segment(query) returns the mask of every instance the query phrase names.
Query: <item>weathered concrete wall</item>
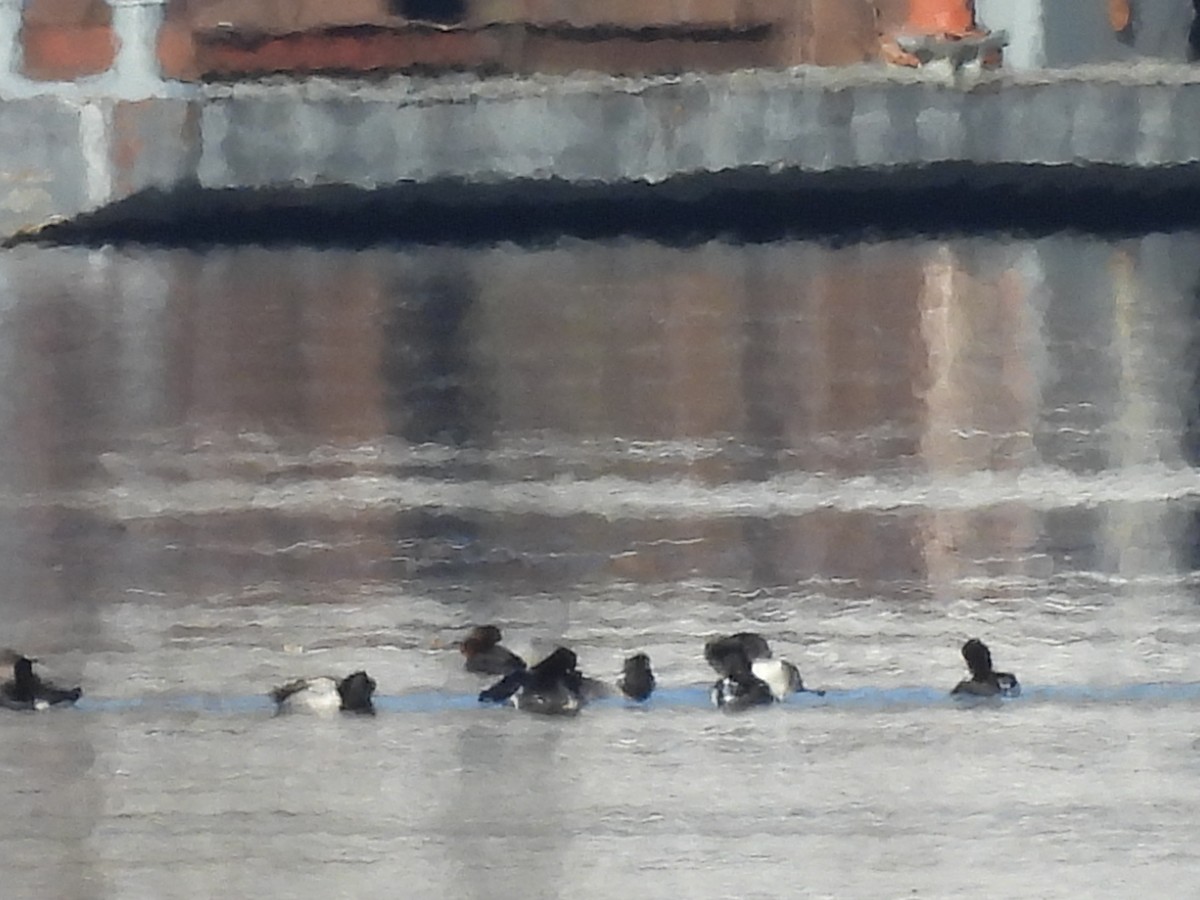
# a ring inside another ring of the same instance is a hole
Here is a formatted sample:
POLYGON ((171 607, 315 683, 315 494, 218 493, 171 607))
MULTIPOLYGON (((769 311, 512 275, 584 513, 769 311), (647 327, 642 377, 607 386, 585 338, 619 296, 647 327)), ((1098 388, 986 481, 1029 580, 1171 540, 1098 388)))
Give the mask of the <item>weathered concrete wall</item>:
POLYGON ((194 98, 159 98, 135 102, 37 97, 0 103, 0 138, 8 149, 0 166, 0 232, 8 234, 95 209, 149 189, 307 188, 335 184, 371 187, 450 180, 493 185, 528 180, 574 184, 655 183, 699 173, 786 171, 829 174, 951 162, 1061 166, 1172 167, 1200 161, 1200 71, 1185 67, 1118 67, 1032 74, 985 74, 954 82, 926 72, 866 67, 644 79, 589 78, 396 81, 366 85, 322 81, 209 88, 194 98))

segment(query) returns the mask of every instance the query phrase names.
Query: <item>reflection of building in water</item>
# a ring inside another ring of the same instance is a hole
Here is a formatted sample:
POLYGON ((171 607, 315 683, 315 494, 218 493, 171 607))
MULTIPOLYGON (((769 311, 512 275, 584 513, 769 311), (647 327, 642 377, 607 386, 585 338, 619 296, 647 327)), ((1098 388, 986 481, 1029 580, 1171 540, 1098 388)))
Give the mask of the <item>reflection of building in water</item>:
MULTIPOLYGON (((1187 320, 1190 324, 1181 353, 1182 367, 1185 375, 1180 387, 1180 405, 1183 428, 1181 443, 1184 462, 1193 468, 1200 467, 1200 273, 1196 273, 1185 292, 1184 305, 1187 320)), ((1188 522, 1181 539, 1181 564, 1189 570, 1200 569, 1200 505, 1193 501, 1189 506, 1185 517, 1188 522)), ((1200 24, 1200 9, 1197 18, 1200 24)))
MULTIPOLYGON (((775 474, 798 471, 833 482, 874 474, 897 458, 910 458, 915 451, 920 406, 912 388, 924 365, 913 336, 918 333, 917 309, 912 300, 921 276, 910 246, 904 243, 868 243, 836 248, 812 244, 770 245, 755 260, 765 299, 759 301, 761 342, 744 352, 765 355, 775 366, 745 385, 745 400, 774 409, 780 420, 780 444, 788 452, 775 474)), ((775 521, 757 537, 764 543, 754 557, 772 559, 776 584, 816 576, 876 584, 913 571, 914 544, 906 522, 863 510, 827 510, 775 521)))
POLYGON ((1180 405, 1183 422, 1183 432, 1181 444, 1185 462, 1194 467, 1200 466, 1200 271, 1184 291, 1184 307, 1186 311, 1186 319, 1191 325, 1187 332, 1181 354, 1183 369, 1188 373, 1180 388, 1180 405))
POLYGON ((490 723, 486 726, 472 724, 454 729, 455 738, 423 766, 407 766, 418 792, 430 780, 427 772, 447 773, 442 793, 426 806, 436 812, 427 824, 428 833, 443 850, 450 883, 441 886, 441 895, 468 900, 493 900, 500 897, 560 897, 574 845, 584 829, 572 811, 578 808, 582 785, 588 781, 583 764, 585 756, 572 747, 569 731, 558 728, 495 727, 490 723), (537 784, 537 791, 523 790, 516 786, 537 784))
POLYGON ((475 341, 470 325, 475 312, 478 291, 473 278, 456 253, 430 251, 405 261, 409 264, 396 273, 384 312, 385 351, 381 369, 387 384, 385 412, 389 419, 389 431, 416 445, 430 442, 454 446, 485 445, 491 441, 491 425, 474 351, 475 341))
MULTIPOLYGON (((1113 372, 1113 410, 1106 443, 1109 469, 1120 473, 1123 480, 1132 486, 1163 465, 1178 467, 1183 459, 1182 435, 1187 414, 1179 401, 1187 396, 1189 364, 1185 356, 1190 344, 1188 329, 1164 330, 1161 306, 1188 305, 1173 281, 1163 239, 1150 237, 1111 248, 1107 271, 1112 285, 1111 352, 1113 372)), ((1108 503, 1098 537, 1107 569, 1127 578, 1162 575, 1174 569, 1176 517, 1171 515, 1171 504, 1164 501, 1108 503)))
MULTIPOLYGON (((496 413, 510 434, 539 433, 546 428, 578 438, 662 442, 662 462, 628 459, 613 471, 647 482, 646 491, 665 491, 681 477, 709 487, 750 481, 786 493, 771 480, 797 471, 855 475, 871 472, 898 453, 913 454, 920 406, 910 386, 925 364, 909 336, 919 333, 913 295, 920 278, 909 245, 873 244, 834 249, 800 242, 738 247, 716 242, 683 250, 643 242, 615 245, 572 245, 535 253, 509 248, 491 252, 480 282, 485 356, 495 360, 496 413)), ((577 521, 579 542, 607 546, 615 529, 628 540, 614 547, 613 572, 645 580, 685 577, 699 571, 769 584, 787 583, 821 570, 856 578, 900 567, 911 571, 912 541, 903 528, 876 529, 864 515, 767 518, 752 509, 744 519, 708 518, 699 510, 696 521, 619 524, 577 521)))
POLYGON ((37 267, 17 264, 9 266, 3 276, 6 289, 15 300, 5 313, 7 339, 2 363, 7 383, 25 385, 25 390, 12 393, 4 452, 5 480, 24 490, 53 489, 75 486, 95 476, 96 460, 113 426, 108 398, 115 392, 115 373, 107 363, 119 346, 120 338, 105 301, 110 288, 108 267, 99 253, 64 261, 64 267, 76 280, 75 284, 48 278, 37 267))
POLYGON ((496 361, 496 401, 506 428, 517 433, 551 430, 590 439, 603 439, 615 433, 644 440, 678 439, 684 441, 738 430, 740 411, 737 387, 738 349, 731 335, 741 322, 740 263, 732 251, 680 251, 639 242, 610 245, 570 244, 544 252, 501 247, 480 261, 483 354, 496 361))
MULTIPOLYGON (((971 473, 1012 473, 1029 465, 1036 459, 1033 442, 1040 406, 1040 370, 1045 356, 1037 310, 1040 279, 1034 251, 1019 252, 991 242, 985 244, 933 245, 925 254, 925 282, 917 298, 921 310, 922 334, 928 357, 924 394, 925 421, 920 450, 935 492, 971 473)), ((1005 551, 1002 574, 1021 574, 1010 567, 1036 539, 1036 514, 1021 505, 941 509, 936 502, 926 513, 922 541, 928 577, 935 593, 951 596, 960 591, 959 580, 967 574, 982 574, 979 561, 1005 551)))
MULTIPOLYGON (((124 344, 111 297, 114 284, 107 254, 74 252, 56 255, 53 277, 47 277, 47 264, 25 255, 6 256, 0 273, 4 305, 0 312, 0 372, 9 391, 0 407, 0 431, 6 436, 0 451, 0 484, 8 495, 44 498, 89 486, 100 476, 99 455, 109 447, 120 417, 112 401, 122 390, 118 369, 112 363, 124 344)), ((96 619, 92 599, 102 577, 102 562, 121 535, 101 516, 48 503, 8 504, 0 515, 0 548, 4 585, 0 598, 6 633, 5 642, 35 654, 37 644, 75 646, 75 641, 94 633, 96 619)))
POLYGON ((0 847, 0 861, 5 873, 5 895, 12 897, 54 897, 63 900, 85 900, 114 895, 103 825, 112 807, 122 802, 107 769, 107 759, 97 764, 97 744, 105 751, 112 727, 92 719, 71 727, 35 727, 32 722, 6 723, 6 738, 0 746, 0 763, 12 786, 8 789, 5 804, 6 839, 0 847))
POLYGON ((508 576, 558 584, 605 576, 650 581, 702 576, 767 585, 821 577, 888 585, 898 577, 947 585, 966 575, 1022 572, 1042 526, 1025 507, 997 507, 995 485, 1013 472, 1051 465, 1083 473, 1168 458, 1183 426, 1179 403, 1192 386, 1179 308, 1191 246, 1177 236, 1123 244, 1119 257, 1102 241, 1059 237, 1031 243, 991 239, 862 243, 835 247, 806 242, 672 248, 642 241, 357 252, 255 249, 88 256, 100 266, 70 288, 95 302, 63 301, 61 285, 10 281, 31 303, 11 308, 7 372, 30 388, 9 411, 14 437, 1 461, 11 480, 69 488, 98 468, 96 458, 120 433, 143 435, 169 459, 153 475, 166 483, 224 479, 249 496, 263 484, 335 491, 342 476, 420 477, 478 484, 479 509, 395 512, 382 508, 332 516, 265 512, 233 497, 224 513, 136 527, 165 530, 185 548, 166 565, 147 543, 121 557, 128 570, 199 586, 228 581, 230 555, 261 577, 352 580, 381 573, 508 576), (569 478, 574 498, 593 491, 595 511, 497 508, 491 482, 551 484, 569 478), (905 497, 887 514, 894 492, 915 492, 926 473, 936 483, 980 490, 925 516, 905 497), (694 516, 609 515, 621 491, 634 503, 693 504, 694 516), (744 515, 710 515, 702 500, 709 490, 724 504, 745 493, 744 515), (305 546, 311 541, 327 550, 276 556, 254 548, 305 546), (378 445, 397 451, 394 457, 371 456, 378 445))
POLYGON ((1039 448, 1046 463, 1132 496, 1128 501, 1107 503, 1086 514, 1094 521, 1088 534, 1086 566, 1097 571, 1162 575, 1171 569, 1172 548, 1180 543, 1179 521, 1165 497, 1155 500, 1156 478, 1186 458, 1187 405, 1195 370, 1193 337, 1196 329, 1190 291, 1196 277, 1195 240, 1193 236, 1154 235, 1114 244, 1079 240, 1056 242, 1045 258, 1047 272, 1057 290, 1046 318, 1055 364, 1047 386, 1039 448))
MULTIPOLYGON (((659 483, 686 476, 707 484, 725 478, 722 461, 706 453, 688 454, 686 448, 714 436, 737 435, 742 431, 740 387, 743 260, 739 251, 716 244, 685 251, 645 242, 598 244, 567 242, 549 250, 497 247, 476 261, 480 292, 481 344, 475 351, 490 362, 496 414, 510 440, 543 442, 547 452, 579 453, 566 469, 582 478, 610 474, 659 483), (669 464, 621 453, 619 442, 661 443, 669 464)), ((713 545, 695 542, 695 523, 609 523, 598 509, 597 516, 560 519, 527 517, 519 526, 542 534, 534 541, 568 560, 574 553, 584 571, 610 566, 620 576, 641 579, 682 577, 715 561, 713 545)), ((723 545, 737 544, 737 523, 709 521, 702 526, 706 534, 720 533, 723 545)), ((563 468, 540 462, 536 468, 543 477, 561 477, 563 468)))
POLYGON ((378 317, 386 300, 381 295, 379 266, 375 260, 357 258, 352 254, 282 252, 247 248, 206 254, 203 258, 181 254, 173 299, 162 337, 172 344, 168 374, 170 411, 182 422, 211 426, 218 431, 311 435, 318 443, 347 445, 374 438, 383 432, 384 413, 379 375, 384 348, 378 317))
MULTIPOLYGON (((111 592, 111 561, 125 535, 102 514, 54 501, 96 481, 99 457, 122 422, 113 398, 121 396, 121 378, 112 362, 124 345, 119 312, 111 297, 115 281, 107 253, 55 252, 49 265, 44 249, 37 254, 7 254, 0 261, 0 382, 7 388, 0 406, 0 488, 7 499, 0 509, 0 618, 4 623, 3 644, 44 658, 50 673, 78 684, 89 656, 105 647, 103 602, 111 592)), ((5 896, 48 896, 84 900, 110 893, 103 851, 96 847, 100 823, 112 801, 107 770, 96 759, 109 727, 86 715, 67 724, 36 722, 22 714, 7 712, 0 752, 0 771, 6 772, 5 839, 0 845, 5 896)))

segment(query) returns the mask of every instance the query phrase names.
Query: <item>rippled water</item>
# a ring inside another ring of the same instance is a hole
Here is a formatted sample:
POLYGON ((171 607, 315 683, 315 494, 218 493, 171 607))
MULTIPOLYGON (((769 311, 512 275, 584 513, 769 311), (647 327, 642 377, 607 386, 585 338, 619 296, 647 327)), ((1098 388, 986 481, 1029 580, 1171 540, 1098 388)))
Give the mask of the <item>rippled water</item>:
POLYGON ((40 656, 47 675, 85 687, 77 709, 5 716, 0 731, 0 858, 6 898, 411 897, 1072 897, 1181 896, 1200 862, 1193 798, 1200 787, 1200 577, 1196 574, 1200 235, 1179 233, 1113 242, 1071 236, 674 247, 631 241, 526 248, 106 250, 21 248, 0 256, 0 524, 3 642, 40 656), (497 620, 520 653, 569 641, 590 673, 614 678, 626 653, 647 650, 663 688, 646 709, 606 701, 565 722, 475 706, 480 683, 444 645, 467 623, 497 620), (760 630, 826 694, 735 717, 707 707, 703 637, 742 628, 760 630), (382 693, 375 719, 272 717, 265 690, 291 677, 364 667, 382 693), (978 634, 1026 687, 1022 699, 964 709, 944 695, 961 674, 960 642, 978 634))

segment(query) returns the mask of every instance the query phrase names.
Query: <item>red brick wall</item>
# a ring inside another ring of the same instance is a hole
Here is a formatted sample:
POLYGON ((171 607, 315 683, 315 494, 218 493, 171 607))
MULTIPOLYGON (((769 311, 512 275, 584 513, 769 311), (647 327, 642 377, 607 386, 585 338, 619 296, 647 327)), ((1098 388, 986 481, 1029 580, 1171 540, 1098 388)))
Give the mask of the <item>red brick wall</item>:
MULTIPOLYGON (((800 64, 841 65, 877 58, 878 32, 903 21, 909 0, 465 0, 459 23, 413 23, 398 14, 414 6, 391 0, 169 0, 159 41, 159 57, 165 77, 181 79, 250 77, 275 72, 375 73, 397 71, 565 72, 583 70, 635 75, 689 70, 722 71, 755 66, 782 67, 800 64)), ((23 37, 26 74, 37 79, 71 79, 102 72, 111 66, 117 49, 111 24, 111 11, 104 0, 30 0, 25 10, 23 37)))
POLYGON ((105 0, 29 0, 24 10, 21 36, 25 76, 39 80, 69 80, 101 73, 110 68, 115 58, 117 48, 111 25, 111 10, 105 0))
POLYGON ((870 0, 796 0, 794 17, 789 24, 790 34, 784 49, 776 65, 809 64, 824 66, 850 65, 876 58, 878 51, 878 40, 875 4, 870 0))

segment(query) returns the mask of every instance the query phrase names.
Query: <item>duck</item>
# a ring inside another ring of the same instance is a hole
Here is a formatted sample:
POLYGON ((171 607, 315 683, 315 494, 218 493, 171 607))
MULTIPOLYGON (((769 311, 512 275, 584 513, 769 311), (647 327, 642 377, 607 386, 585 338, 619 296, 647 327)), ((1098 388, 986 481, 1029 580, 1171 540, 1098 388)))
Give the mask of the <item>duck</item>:
POLYGON ((641 703, 649 699, 656 686, 656 681, 651 665, 649 655, 640 652, 628 657, 624 660, 622 677, 617 681, 617 686, 623 695, 630 700, 641 703))
POLYGON ((17 710, 43 710, 53 706, 74 704, 83 693, 80 687, 65 689, 43 680, 33 671, 33 665, 38 659, 27 657, 10 649, 0 651, 0 665, 11 665, 13 669, 13 679, 0 684, 0 707, 17 710))
POLYGON ((810 692, 822 696, 824 691, 812 691, 805 687, 798 668, 789 661, 774 658, 768 642, 761 635, 751 632, 742 632, 710 639, 705 645, 704 656, 716 672, 724 678, 730 677, 735 666, 740 671, 743 666, 747 666, 753 675, 768 686, 774 699, 781 701, 796 692, 810 692))
MULTIPOLYGON (((797 667, 789 661, 771 658, 751 661, 751 670, 754 675, 768 685, 774 698, 778 701, 782 701, 792 694, 807 691, 797 667)), ((819 695, 823 695, 825 691, 813 691, 819 695)))
POLYGON ((585 702, 622 696, 635 702, 645 702, 652 694, 656 686, 656 682, 649 656, 640 652, 625 658, 623 663, 622 674, 614 683, 582 675, 580 690, 581 695, 585 702))
POLYGON ((578 669, 577 655, 571 650, 560 645, 534 666, 513 671, 479 694, 479 702, 498 703, 511 702, 517 709, 544 715, 575 715, 586 701, 584 677, 578 669))
POLYGON ((269 695, 277 705, 277 713, 294 712, 332 713, 337 711, 374 715, 372 697, 377 684, 365 671, 359 670, 341 679, 329 676, 322 676, 296 679, 272 690, 269 695))
POLYGON ((1020 695, 1020 686, 1016 676, 1011 673, 994 671, 990 651, 982 640, 971 638, 964 643, 961 650, 962 655, 967 664, 971 677, 960 681, 951 691, 952 695, 984 697, 1016 697, 1020 695))
POLYGON ((751 659, 744 648, 731 648, 721 656, 723 676, 710 689, 711 700, 716 707, 727 712, 735 712, 776 703, 779 699, 768 683, 754 673, 751 659))
POLYGON ((527 666, 525 660, 505 647, 501 645, 502 633, 499 627, 492 624, 472 627, 465 638, 454 643, 464 658, 464 668, 470 673, 505 676, 515 671, 524 670, 527 666))
POLYGON ((721 675, 727 674, 730 665, 744 659, 752 663, 757 660, 763 660, 772 658, 772 652, 766 639, 757 633, 741 632, 735 634, 715 637, 707 641, 704 648, 705 660, 721 675))

